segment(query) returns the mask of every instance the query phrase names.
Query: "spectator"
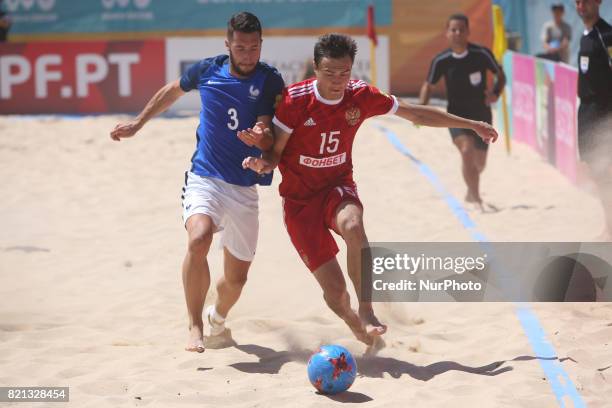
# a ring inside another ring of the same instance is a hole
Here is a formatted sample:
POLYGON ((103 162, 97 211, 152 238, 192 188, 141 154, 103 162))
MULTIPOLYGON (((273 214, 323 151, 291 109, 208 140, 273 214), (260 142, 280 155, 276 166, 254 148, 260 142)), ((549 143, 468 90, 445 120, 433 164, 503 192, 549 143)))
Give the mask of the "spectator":
POLYGON ((555 61, 569 62, 569 43, 571 39, 571 27, 563 20, 564 12, 564 8, 563 4, 554 4, 551 8, 553 16, 553 20, 545 23, 542 29, 541 38, 545 52, 543 54, 539 54, 538 57, 549 59, 555 61))

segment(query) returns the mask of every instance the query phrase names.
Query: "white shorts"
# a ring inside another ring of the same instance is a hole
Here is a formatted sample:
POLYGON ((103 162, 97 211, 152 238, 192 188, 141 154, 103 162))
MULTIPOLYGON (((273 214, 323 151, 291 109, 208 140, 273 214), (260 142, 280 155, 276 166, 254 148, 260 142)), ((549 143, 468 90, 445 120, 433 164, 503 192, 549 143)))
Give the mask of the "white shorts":
POLYGON ((247 187, 230 184, 216 178, 199 176, 191 172, 186 172, 186 180, 182 196, 183 218, 184 224, 193 214, 204 214, 211 217, 215 227, 215 232, 222 231, 220 246, 225 247, 237 258, 244 261, 252 261, 256 250, 258 235, 258 194, 256 186, 247 187))

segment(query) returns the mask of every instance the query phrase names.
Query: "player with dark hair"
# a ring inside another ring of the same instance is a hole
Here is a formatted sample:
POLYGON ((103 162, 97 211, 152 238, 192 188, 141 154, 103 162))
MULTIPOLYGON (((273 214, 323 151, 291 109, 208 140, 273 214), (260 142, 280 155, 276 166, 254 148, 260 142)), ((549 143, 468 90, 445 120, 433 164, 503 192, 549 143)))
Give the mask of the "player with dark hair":
MULTIPOLYGON (((401 103, 394 97, 386 94, 360 80, 351 80, 351 72, 357 49, 355 42, 347 35, 329 34, 321 37, 314 48, 315 77, 292 85, 285 89, 273 120, 275 139, 274 149, 264 152, 262 158, 254 156, 246 158, 243 165, 259 174, 269 173, 278 165, 283 178, 278 191, 283 198, 284 221, 292 242, 304 262, 323 289, 323 296, 329 308, 344 320, 358 339, 370 346, 376 337, 386 332, 386 328, 375 315, 370 301, 371 287, 362 284, 362 249, 368 254, 369 245, 363 224, 363 206, 359 198, 352 171, 352 146, 357 131, 365 119, 376 115, 395 114, 419 124, 437 127, 451 126, 472 129, 487 142, 497 139, 496 131, 487 123, 465 119, 428 107, 401 103), (330 230, 340 235, 347 245, 347 264, 348 274, 359 297, 359 307, 357 313, 352 309, 343 274, 336 258, 338 248, 330 230)), ((241 132, 240 137, 247 138, 260 132, 270 132, 263 123, 258 123, 255 129, 241 132)), ((366 275, 372 268, 365 264, 366 275)), ((366 262, 371 264, 371 257, 365 256, 366 262)))
POLYGON ((149 119, 164 111, 188 91, 197 89, 201 98, 200 122, 196 134, 197 142, 190 171, 186 172, 182 198, 183 218, 188 235, 188 245, 182 272, 183 282, 189 318, 189 340, 186 350, 204 352, 202 312, 210 282, 210 274, 207 257, 214 232, 222 231, 221 243, 224 250, 224 274, 217 283, 218 299, 206 312, 211 335, 221 334, 225 330, 224 321, 229 311, 239 298, 255 253, 258 235, 258 195, 256 184, 267 185, 271 184, 271 175, 260 176, 241 168, 244 156, 257 155, 272 146, 273 140, 270 135, 258 134, 244 142, 237 138, 237 130, 252 127, 256 122, 271 124, 276 98, 280 97, 284 84, 280 74, 273 68, 259 61, 261 52, 262 36, 261 25, 256 16, 246 11, 232 16, 228 24, 226 44, 229 54, 204 59, 190 67, 181 78, 166 85, 157 92, 135 120, 117 125, 111 133, 111 138, 116 141, 135 135, 149 119))

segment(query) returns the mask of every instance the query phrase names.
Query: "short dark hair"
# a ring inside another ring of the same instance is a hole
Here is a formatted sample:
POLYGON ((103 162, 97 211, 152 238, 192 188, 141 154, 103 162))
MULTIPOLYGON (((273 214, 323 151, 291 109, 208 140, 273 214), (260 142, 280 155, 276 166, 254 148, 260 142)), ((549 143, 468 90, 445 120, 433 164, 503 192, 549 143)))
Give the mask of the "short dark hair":
POLYGON ((262 31, 261 24, 258 18, 254 14, 247 12, 241 12, 233 15, 228 22, 227 29, 227 35, 228 39, 232 39, 234 31, 238 31, 244 33, 249 33, 258 32, 261 37, 262 31))
POLYGON ((341 58, 347 56, 349 56, 353 62, 357 51, 357 44, 350 36, 342 34, 333 33, 327 34, 320 37, 314 47, 314 61, 317 66, 324 57, 333 58, 341 58))
POLYGON ((451 21, 456 20, 465 22, 466 28, 469 28, 469 21, 468 17, 464 14, 460 13, 457 13, 450 15, 447 21, 447 27, 448 27, 451 21))
POLYGON ((564 11, 564 5, 561 3, 555 3, 557 4, 552 4, 551 9, 553 11, 559 10, 560 11, 564 11))

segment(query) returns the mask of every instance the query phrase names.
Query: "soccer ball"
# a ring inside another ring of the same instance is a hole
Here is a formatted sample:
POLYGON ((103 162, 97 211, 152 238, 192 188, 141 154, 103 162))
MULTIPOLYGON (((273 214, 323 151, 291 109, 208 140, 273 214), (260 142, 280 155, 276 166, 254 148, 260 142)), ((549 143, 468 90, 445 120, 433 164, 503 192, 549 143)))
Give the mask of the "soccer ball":
POLYGON ((353 383, 355 379, 357 367, 354 359, 350 352, 344 347, 337 345, 324 345, 310 357, 307 368, 309 379, 313 386, 321 393, 333 395, 347 390, 353 383))

